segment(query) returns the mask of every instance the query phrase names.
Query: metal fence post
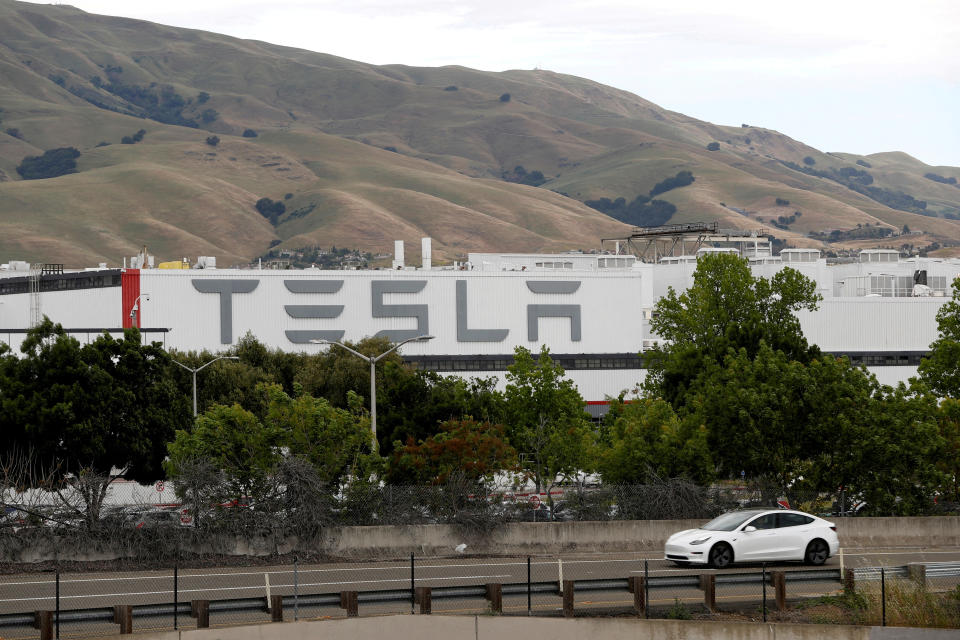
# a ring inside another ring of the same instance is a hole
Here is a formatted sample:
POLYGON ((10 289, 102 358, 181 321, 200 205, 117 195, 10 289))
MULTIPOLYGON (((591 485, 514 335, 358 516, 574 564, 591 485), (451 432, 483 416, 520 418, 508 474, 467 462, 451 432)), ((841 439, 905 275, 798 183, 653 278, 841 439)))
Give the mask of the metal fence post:
POLYGON ((532 615, 531 584, 531 559, 529 555, 527 558, 527 612, 528 616, 532 615))
POLYGON ((174 630, 178 630, 178 562, 175 562, 174 571, 173 589, 174 603, 173 616, 174 630))
POLYGON ((298 621, 299 606, 298 608, 299 603, 298 599, 299 595, 298 583, 298 560, 295 556, 294 561, 294 621, 298 621))
POLYGON ((59 568, 57 568, 55 580, 56 580, 55 593, 55 637, 59 640, 60 636, 60 622, 59 618, 60 612, 60 573, 59 568))
POLYGON ((881 567, 881 590, 882 612, 882 626, 886 626, 886 609, 885 586, 885 571, 883 567, 881 567))
POLYGON ((649 619, 650 615, 650 607, 651 603, 649 593, 649 576, 648 561, 644 559, 644 578, 645 600, 645 618, 649 619))
POLYGON ((766 565, 764 562, 762 565, 762 616, 763 622, 767 622, 767 610, 766 587, 766 565))
POLYGON ((415 581, 415 566, 414 553, 410 553, 410 598, 411 614, 415 613, 416 596, 415 581))

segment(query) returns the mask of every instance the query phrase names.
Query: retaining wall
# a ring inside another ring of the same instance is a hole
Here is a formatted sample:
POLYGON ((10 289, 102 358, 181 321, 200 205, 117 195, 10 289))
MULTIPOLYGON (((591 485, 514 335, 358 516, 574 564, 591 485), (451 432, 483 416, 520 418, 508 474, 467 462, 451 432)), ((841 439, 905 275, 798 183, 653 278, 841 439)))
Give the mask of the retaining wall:
MULTIPOLYGON (((332 558, 367 560, 407 558, 410 553, 428 556, 451 555, 459 544, 467 544, 467 554, 524 556, 580 552, 660 551, 669 534, 703 524, 702 520, 674 520, 670 521, 561 522, 557 523, 512 523, 499 526, 487 534, 452 525, 334 527, 325 530, 319 542, 308 547, 295 538, 274 538, 209 537, 186 553, 264 556, 302 551, 313 551, 332 558)), ((960 547, 960 516, 943 517, 895 518, 835 518, 842 548, 934 547, 960 547)), ((49 542, 30 545, 2 545, 0 557, 1 562, 36 562, 54 559, 55 547, 49 542)), ((107 560, 126 556, 123 551, 91 547, 87 549, 74 547, 69 558, 59 550, 60 560, 107 560)))
MULTIPOLYGON (((505 638, 523 638, 527 640, 578 640, 585 638, 600 640, 635 640, 641 638, 653 640, 817 640, 826 638, 835 640, 956 640, 956 630, 797 624, 728 623, 705 621, 646 620, 632 619, 563 619, 478 616, 408 616, 397 616, 249 626, 137 635, 139 640, 313 640, 318 637, 327 640, 381 640, 388 635, 391 640, 421 640, 425 638, 443 638, 449 640, 501 640, 505 638)), ((122 640, 130 636, 116 636, 111 640, 122 640)))

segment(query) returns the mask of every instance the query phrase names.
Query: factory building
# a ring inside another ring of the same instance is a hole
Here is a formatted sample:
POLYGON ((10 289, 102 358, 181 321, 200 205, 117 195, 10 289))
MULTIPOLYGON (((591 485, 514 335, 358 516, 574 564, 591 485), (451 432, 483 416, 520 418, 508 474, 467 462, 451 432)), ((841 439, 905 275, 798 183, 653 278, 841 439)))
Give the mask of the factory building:
MULTIPOLYGON (((384 336, 395 342, 422 335, 435 336, 431 341, 405 344, 400 355, 412 365, 446 374, 503 378, 517 345, 536 351, 545 344, 576 384, 595 416, 603 412, 606 398, 634 389, 645 377, 641 354, 658 341, 649 328, 655 304, 671 287, 679 291, 691 285, 698 255, 664 257, 655 262, 642 262, 632 255, 568 253, 552 254, 470 254, 466 263, 433 267, 427 240, 418 266, 406 265, 400 244, 391 270, 219 269, 211 258, 202 259, 194 269, 181 262, 154 269, 145 253, 131 259, 131 267, 119 269, 98 268, 69 272, 54 264, 39 268, 11 261, 0 272, 0 338, 16 351, 27 329, 46 315, 84 343, 104 331, 119 334, 124 327, 139 326, 145 338, 179 350, 225 350, 249 333, 271 348, 312 353, 327 348, 310 340, 356 341, 368 336, 384 336)), ((763 251, 744 251, 756 276, 770 277, 788 265, 812 279, 823 299, 818 310, 799 314, 805 337, 824 350, 866 365, 886 385, 908 380, 937 335, 936 316, 960 270, 960 261, 901 257, 895 251, 865 250, 856 262, 830 265, 813 249, 786 249, 777 257, 763 251)), ((701 248, 699 254, 723 249, 701 248)))

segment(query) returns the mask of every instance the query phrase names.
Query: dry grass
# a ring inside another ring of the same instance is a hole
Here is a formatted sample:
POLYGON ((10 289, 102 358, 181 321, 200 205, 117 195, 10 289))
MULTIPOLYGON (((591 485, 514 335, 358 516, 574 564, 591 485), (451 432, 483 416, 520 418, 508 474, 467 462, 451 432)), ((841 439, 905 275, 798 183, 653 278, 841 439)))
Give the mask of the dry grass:
MULTIPOLYGON (((211 34, 87 14, 67 6, 0 2, 0 129, 18 128, 24 140, 0 133, 0 223, 6 232, 0 250, 8 258, 88 263, 117 257, 147 243, 163 258, 200 253, 216 255, 226 264, 261 253, 275 239, 288 246, 317 242, 389 251, 393 239, 433 235, 438 258, 475 250, 534 250, 595 247, 600 238, 623 234, 624 227, 574 201, 603 196, 632 198, 680 170, 693 170, 697 183, 662 196, 678 206, 677 222, 718 218, 724 226, 747 228, 782 212, 770 203, 779 196, 804 213, 790 231, 777 234, 807 245, 806 232, 880 222, 929 232, 931 238, 960 243, 960 223, 891 210, 835 183, 790 171, 773 158, 799 162, 809 154, 820 168, 850 166, 860 157, 825 154, 769 129, 716 126, 663 109, 637 96, 581 78, 544 71, 483 72, 460 67, 424 68, 369 65, 320 54, 211 34), (106 66, 121 66, 124 83, 170 85, 188 100, 205 90, 220 116, 207 131, 165 125, 97 108, 65 90, 73 86, 93 91, 89 78, 106 75, 106 66), (60 146, 75 146, 82 151, 79 175, 21 184, 14 169, 24 156, 60 146), (288 192, 297 207, 315 206, 313 212, 274 229, 250 214, 257 197, 279 198, 288 192), (553 179, 539 190, 505 184, 497 178, 520 163, 553 179), (138 145, 115 144, 142 127, 147 138, 138 145), (209 133, 220 135, 221 145, 214 150, 203 143, 209 133), (720 203, 757 212, 753 219, 722 207, 720 203), (238 137, 246 126, 261 132, 256 140, 238 137), (722 150, 708 153, 704 146, 716 139, 722 150), (502 92, 513 95, 509 103, 498 101, 502 92), (64 78, 63 88, 49 78, 64 78), (94 148, 102 140, 113 146, 94 148)), ((929 200, 931 210, 960 210, 960 189, 923 178, 925 171, 960 176, 960 169, 927 167, 904 153, 869 155, 877 184, 929 200)))

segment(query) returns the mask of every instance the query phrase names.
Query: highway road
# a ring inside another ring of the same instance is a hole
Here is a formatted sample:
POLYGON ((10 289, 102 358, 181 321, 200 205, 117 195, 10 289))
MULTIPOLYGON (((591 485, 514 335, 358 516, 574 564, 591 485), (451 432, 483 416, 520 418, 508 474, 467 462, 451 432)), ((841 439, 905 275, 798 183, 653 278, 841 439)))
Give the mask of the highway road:
MULTIPOLYGON (((265 598, 269 594, 294 595, 394 589, 409 592, 411 584, 410 562, 315 563, 294 567, 290 565, 211 569, 180 569, 177 598, 179 602, 233 598, 265 598)), ((173 570, 155 571, 112 573, 62 573, 60 581, 60 611, 131 604, 173 603, 173 570)), ((694 568, 679 568, 663 560, 660 552, 607 554, 568 554, 557 557, 532 557, 530 564, 531 581, 536 582, 630 577, 647 573, 651 576, 688 575, 701 572, 694 568)), ((433 587, 527 582, 527 558, 480 558, 453 554, 447 558, 416 558, 415 563, 415 585, 433 587)), ((0 614, 55 609, 55 578, 50 572, 0 576, 0 614)), ((960 548, 935 548, 927 549, 847 549, 827 562, 825 568, 899 566, 914 562, 960 562, 960 548)), ((577 593, 576 608, 629 608, 633 598, 626 590, 577 593)), ((650 593, 652 607, 672 605, 677 600, 688 603, 703 602, 703 593, 692 587, 658 589, 650 593)), ((721 585, 717 587, 717 602, 761 602, 760 584, 755 584, 721 585)), ((433 599, 433 613, 474 613, 484 611, 487 605, 482 599, 433 599)), ((840 585, 832 580, 788 584, 788 598, 820 596, 838 591, 840 585)), ((61 638, 117 633, 117 625, 105 623, 62 624, 61 638)), ((211 625, 270 621, 268 612, 211 612, 211 625)), ((365 603, 361 595, 360 615, 411 612, 410 602, 365 603)), ((535 614, 552 614, 562 605, 558 593, 533 593, 530 606, 535 614)), ((345 611, 334 605, 298 607, 298 618, 345 617, 345 611)), ((526 594, 504 597, 504 613, 527 613, 526 594)), ((173 627, 172 617, 157 617, 134 623, 136 629, 173 627)), ((0 637, 7 639, 38 637, 33 629, 17 628, 0 629, 0 637)), ((717 573, 761 572, 761 565, 739 565, 717 573)), ((181 614, 178 621, 180 628, 194 628, 195 620, 181 614)), ((767 569, 805 570, 811 568, 790 563, 767 569)), ((291 620, 294 611, 288 610, 284 615, 291 620)))

